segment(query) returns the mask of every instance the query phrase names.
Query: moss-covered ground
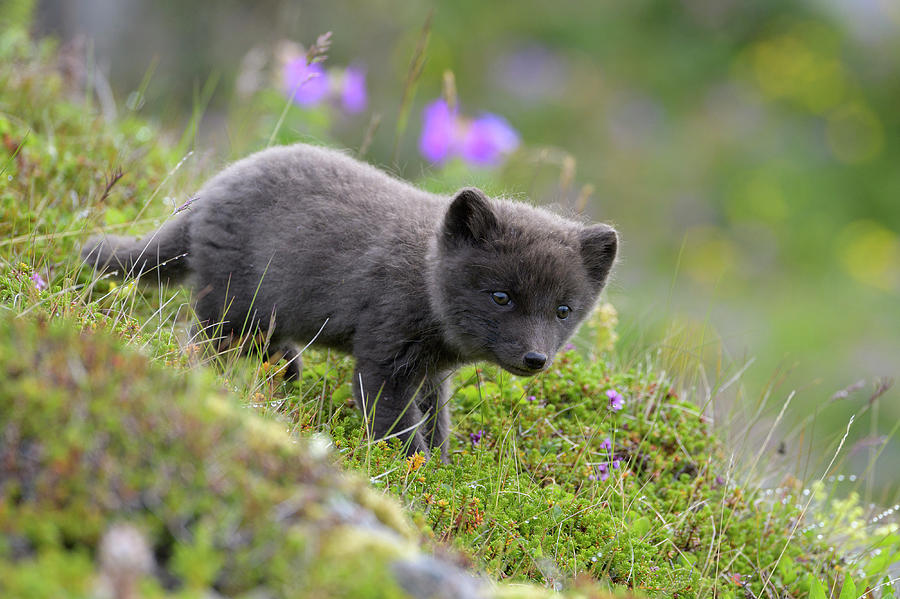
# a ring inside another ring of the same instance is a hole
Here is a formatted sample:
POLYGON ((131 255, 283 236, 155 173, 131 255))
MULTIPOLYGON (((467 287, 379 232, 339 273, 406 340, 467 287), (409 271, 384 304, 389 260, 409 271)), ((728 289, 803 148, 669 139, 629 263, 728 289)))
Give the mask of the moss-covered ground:
POLYGON ((700 397, 682 389, 650 357, 623 365, 614 348, 615 310, 606 305, 585 329, 590 351, 566 350, 551 371, 534 379, 519 379, 483 365, 464 368, 455 379, 451 465, 404 455, 394 444, 367 440, 363 419, 351 401, 349 357, 307 350, 300 384, 284 383, 279 365, 228 356, 209 368, 184 339, 191 316, 187 291, 94 278, 77 260, 78 243, 96 229, 141 232, 152 229, 185 200, 210 168, 186 159, 189 141, 175 144, 130 109, 109 123, 98 114, 79 80, 70 80, 52 43, 33 43, 21 32, 0 32, 0 311, 0 596, 27 597, 92 596, 103 576, 101 541, 113 525, 127 523, 143 534, 158 569, 140 580, 140 596, 198 596, 204 588, 234 596, 404 596, 381 559, 362 559, 381 541, 320 534, 329 516, 328 492, 376 515, 391 535, 389 557, 436 550, 498 581, 531 583, 577 595, 622 590, 655 597, 822 597, 891 596, 892 587, 882 583, 900 554, 900 536, 890 513, 871 523, 853 495, 835 500, 823 485, 788 478, 775 492, 759 488, 757 473, 735 465, 700 397), (330 460, 312 456, 302 438, 313 435, 333 446, 330 460), (362 473, 369 480, 345 477, 340 470, 362 473))
POLYGON ((386 501, 358 478, 344 476, 313 450, 303 450, 276 424, 252 415, 201 371, 187 375, 153 364, 108 334, 86 334, 63 322, 49 323, 46 317, 16 318, 7 313, 0 316, 0 372, 4 380, 0 404, 0 594, 7 598, 96 597, 102 587, 130 577, 139 597, 196 596, 211 588, 226 596, 241 596, 253 591, 281 597, 296 596, 299 588, 307 596, 403 596, 391 578, 390 562, 413 554, 415 535, 398 506, 386 501), (106 558, 99 573, 93 563, 104 536, 114 539, 126 524, 140 535, 125 552, 106 558), (147 555, 127 563, 122 555, 147 555))

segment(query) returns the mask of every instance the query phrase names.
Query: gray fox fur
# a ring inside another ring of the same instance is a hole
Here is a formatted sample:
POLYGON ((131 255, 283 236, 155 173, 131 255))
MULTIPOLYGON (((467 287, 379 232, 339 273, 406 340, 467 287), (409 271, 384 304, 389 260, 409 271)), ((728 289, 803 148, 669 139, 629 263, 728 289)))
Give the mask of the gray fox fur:
POLYGON ((200 326, 211 330, 219 325, 222 337, 239 338, 263 331, 274 349, 284 349, 294 377, 300 372, 296 345, 310 342, 352 354, 356 358, 355 387, 357 405, 368 413, 375 439, 397 434, 412 452, 439 448, 446 460, 449 430, 448 377, 462 363, 486 359, 517 375, 533 375, 549 367, 555 354, 591 311, 613 267, 618 241, 616 231, 605 224, 585 225, 519 202, 489 198, 476 188, 464 188, 451 197, 428 193, 335 150, 301 144, 264 150, 228 166, 202 187, 189 207, 140 240, 104 235, 90 239, 82 250, 83 259, 97 269, 167 281, 189 280, 194 289, 200 326))

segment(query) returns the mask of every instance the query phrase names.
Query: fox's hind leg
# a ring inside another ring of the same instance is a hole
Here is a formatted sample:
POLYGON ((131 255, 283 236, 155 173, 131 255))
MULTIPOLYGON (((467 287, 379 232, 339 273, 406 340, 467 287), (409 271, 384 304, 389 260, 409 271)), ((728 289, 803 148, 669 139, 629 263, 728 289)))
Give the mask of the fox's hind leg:
POLYGON ((268 347, 263 353, 263 358, 271 364, 281 359, 285 360, 286 364, 283 368, 284 376, 284 381, 299 381, 301 376, 303 365, 300 350, 297 346, 290 344, 281 345, 275 344, 276 349, 269 350, 268 347))
POLYGON ((194 305, 194 310, 197 318, 197 322, 192 332, 192 338, 196 343, 205 344, 216 351, 220 352, 230 347, 239 335, 231 325, 229 321, 222 317, 222 298, 212 293, 207 289, 200 291, 194 305))
POLYGON ((245 312, 235 307, 233 301, 226 305, 224 294, 213 292, 214 285, 198 286, 194 305, 194 310, 197 321, 191 330, 191 344, 200 349, 204 362, 220 362, 223 354, 234 351, 243 353, 244 348, 253 346, 253 341, 243 329, 247 320, 245 312))
POLYGON ((299 348, 296 346, 290 345, 283 351, 283 358, 287 361, 287 366, 284 377, 286 381, 299 381, 301 377, 303 365, 302 359, 299 348))

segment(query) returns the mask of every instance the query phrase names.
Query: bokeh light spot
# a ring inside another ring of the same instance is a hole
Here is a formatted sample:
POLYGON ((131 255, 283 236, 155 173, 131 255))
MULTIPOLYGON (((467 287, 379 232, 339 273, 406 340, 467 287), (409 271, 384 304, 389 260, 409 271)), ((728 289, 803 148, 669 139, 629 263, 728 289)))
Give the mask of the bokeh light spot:
POLYGON ((859 281, 884 291, 895 291, 900 289, 900 236, 895 232, 874 221, 864 220, 851 223, 840 233, 835 249, 839 262, 846 272, 859 281))
POLYGON ((779 35, 757 43, 751 52, 753 73, 757 84, 765 96, 771 100, 783 99, 791 101, 815 114, 825 114, 845 99, 849 76, 843 64, 837 55, 827 31, 814 24, 805 24, 795 28, 791 33, 779 35))

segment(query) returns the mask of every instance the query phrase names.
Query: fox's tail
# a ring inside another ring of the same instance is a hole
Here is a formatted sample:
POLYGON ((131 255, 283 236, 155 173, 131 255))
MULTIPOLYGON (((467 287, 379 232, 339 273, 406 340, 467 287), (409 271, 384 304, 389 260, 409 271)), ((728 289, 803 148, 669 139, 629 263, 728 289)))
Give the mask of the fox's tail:
POLYGON ((165 281, 174 282, 185 277, 190 271, 188 262, 189 232, 187 215, 178 215, 168 221, 159 229, 139 239, 110 235, 100 235, 89 238, 81 250, 81 256, 85 263, 102 272, 117 271, 119 276, 148 277, 165 281))

